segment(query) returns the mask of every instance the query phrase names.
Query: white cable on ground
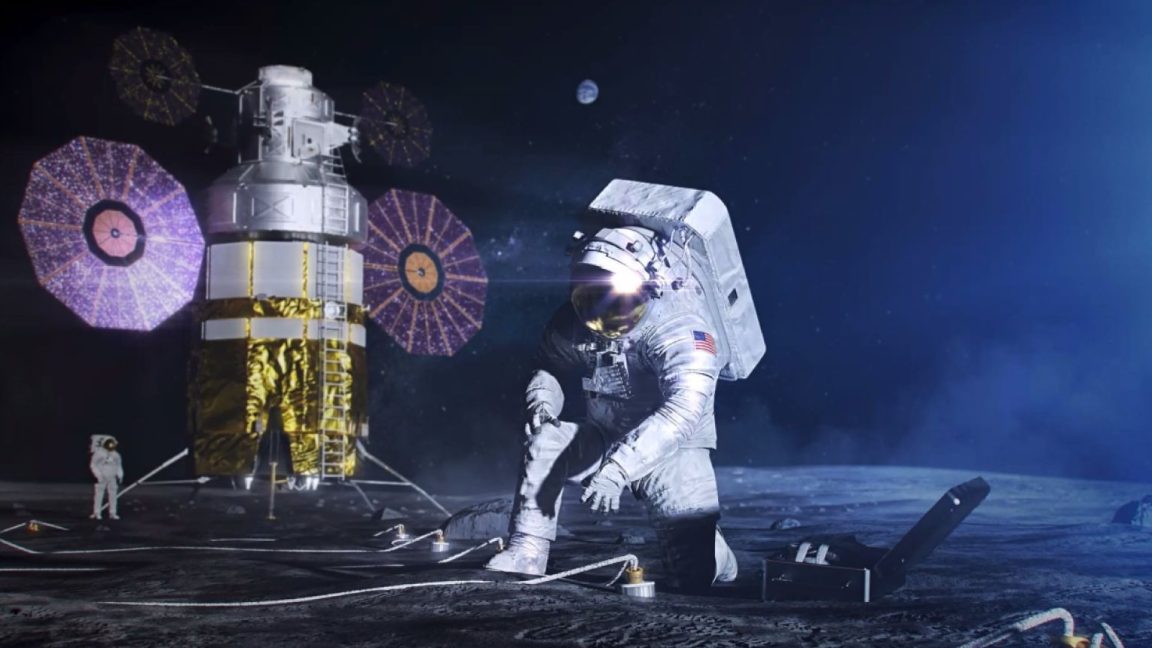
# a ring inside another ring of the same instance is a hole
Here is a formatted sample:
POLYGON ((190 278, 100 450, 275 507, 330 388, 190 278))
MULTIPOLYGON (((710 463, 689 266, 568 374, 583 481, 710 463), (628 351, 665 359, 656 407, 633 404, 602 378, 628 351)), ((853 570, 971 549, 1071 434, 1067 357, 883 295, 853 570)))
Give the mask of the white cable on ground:
POLYGON ((55 525, 51 522, 46 522, 43 520, 30 520, 25 522, 22 522, 4 529, 0 529, 0 535, 2 535, 15 530, 24 528, 30 525, 38 525, 52 529, 62 530, 64 533, 69 528, 55 525))
POLYGON ((286 553, 309 554, 364 554, 381 553, 386 550, 362 549, 306 549, 239 547, 200 546, 147 546, 145 547, 132 547, 80 550, 64 550, 45 552, 54 555, 76 555, 99 554, 126 553, 153 551, 203 551, 253 553, 286 553))
POLYGON ((429 501, 446 515, 450 517, 452 514, 429 494, 417 485, 368 452, 361 442, 357 439, 356 446, 362 456, 380 467, 408 485, 429 501))
POLYGON ((211 538, 209 542, 274 542, 277 540, 273 538, 211 538))
POLYGON ((6 545, 24 553, 33 554, 40 554, 41 552, 30 549, 17 544, 6 540, 0 539, 0 544, 6 545))
MULTIPOLYGON (((965 643, 959 648, 983 648, 994 645, 1018 636, 1023 633, 1050 622, 1059 620, 1063 622, 1063 637, 1072 637, 1075 633, 1075 622, 1070 613, 1064 608, 1054 608, 1049 610, 1031 615, 1011 625, 999 633, 965 643)), ((1101 623, 1103 628, 1109 640, 1115 648, 1125 648, 1122 642, 1108 623, 1101 623)), ((1096 633, 1091 639, 1091 648, 1101 648, 1105 633, 1096 633)))
POLYGON ((393 546, 387 549, 374 550, 379 553, 387 553, 401 549, 438 534, 441 530, 437 529, 427 533, 413 538, 405 542, 393 546))
POLYGON ((503 539, 500 537, 496 537, 482 543, 450 557, 438 561, 438 564, 443 564, 451 562, 466 555, 491 544, 496 543, 498 547, 497 551, 503 551, 503 539))
POLYGON ((448 581, 417 583, 369 588, 304 597, 261 601, 221 602, 135 602, 107 601, 97 602, 101 604, 141 607, 174 607, 197 608, 247 607, 272 606, 305 603, 341 597, 389 591, 434 587, 443 587, 476 584, 491 584, 493 581, 467 580, 448 581))
POLYGON ((1073 636, 1075 628, 1075 622, 1071 615, 1065 608, 1054 608, 1049 610, 1031 615, 1009 626, 1005 631, 963 644, 960 648, 983 648, 997 644, 1041 625, 1058 620, 1062 621, 1064 626, 1064 636, 1073 636))
POLYGON ((1104 638, 1107 638, 1114 648, 1124 648, 1124 644, 1117 635, 1112 627, 1108 623, 1100 622, 1105 633, 1098 633, 1093 636, 1091 648, 1102 648, 1104 638))
MULTIPOLYGON (((215 608, 232 607, 253 607, 298 604, 358 595, 418 588, 447 587, 463 585, 495 585, 498 581, 468 580, 442 581, 404 584, 344 591, 304 597, 257 601, 208 602, 116 601, 103 601, 98 604, 144 607, 215 608)), ((546 583, 580 573, 623 562, 625 568, 636 565, 638 559, 633 555, 630 554, 549 576, 521 582, 518 584, 531 586, 546 583)), ((611 583, 619 579, 619 574, 611 583)))
POLYGON ((69 529, 65 527, 40 520, 33 519, 29 521, 29 524, 35 523, 39 525, 63 531, 69 531, 69 529))
POLYGON ((526 581, 522 581, 522 584, 529 585, 534 585, 541 584, 561 579, 578 574, 623 562, 624 564, 616 576, 605 585, 610 587, 617 582, 623 575, 626 569, 634 567, 638 564, 638 560, 636 556, 631 554, 621 556, 557 574, 550 575, 526 581))
POLYGON ((192 484, 205 484, 211 480, 211 477, 205 476, 194 479, 166 480, 141 482, 141 486, 177 485, 192 484))
POLYGON ((404 526, 403 524, 397 524, 386 529, 373 534, 373 537, 379 537, 404 526))
POLYGON ((48 572, 88 572, 107 571, 107 567, 47 567, 41 568, 35 567, 19 568, 0 568, 0 573, 48 572))
MULTIPOLYGON (((204 551, 250 553, 334 554, 369 554, 388 553, 402 549, 439 533, 437 529, 400 544, 384 549, 307 549, 205 546, 154 546, 72 550, 59 550, 46 552, 36 551, 6 540, 0 539, 0 543, 11 547, 25 553, 45 555, 81 555, 146 552, 151 551, 204 551)), ((249 539, 246 541, 266 541, 263 539, 249 539)), ((235 541, 245 541, 245 539, 231 539, 235 541)))

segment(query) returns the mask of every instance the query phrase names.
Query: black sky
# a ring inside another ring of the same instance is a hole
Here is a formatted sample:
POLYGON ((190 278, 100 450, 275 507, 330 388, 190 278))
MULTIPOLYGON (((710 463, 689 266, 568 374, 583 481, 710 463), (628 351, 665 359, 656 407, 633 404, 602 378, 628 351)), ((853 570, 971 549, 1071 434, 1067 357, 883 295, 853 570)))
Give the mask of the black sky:
MULTIPOLYGON (((480 484, 511 487, 518 448, 517 410, 529 353, 550 311, 564 298, 565 244, 587 202, 614 176, 710 189, 727 203, 737 230, 769 352, 750 380, 721 386, 718 402, 721 464, 900 463, 1142 480, 1152 475, 1152 332, 1151 282, 1152 8, 1144 3, 1002 2, 853 2, 463 3, 161 3, 116 9, 24 7, 3 25, 3 156, 0 160, 0 325, 7 353, 0 380, 0 468, 17 478, 83 479, 87 434, 106 431, 120 436, 130 467, 142 471, 184 446, 184 363, 195 333, 186 312, 147 335, 89 329, 36 284, 15 220, 33 161, 80 134, 140 144, 195 194, 230 165, 228 151, 203 154, 196 119, 174 129, 143 122, 118 101, 105 67, 113 38, 137 24, 169 32, 190 52, 205 83, 238 88, 264 64, 306 66, 342 110, 358 110, 359 92, 380 79, 405 85, 424 101, 435 129, 432 159, 417 170, 392 170, 371 157, 349 175, 370 201, 392 186, 435 193, 474 230, 492 282, 484 329, 456 358, 414 358, 395 347, 377 327, 369 333, 374 447, 401 467, 447 490, 480 484), (589 107, 576 103, 575 88, 584 77, 597 80, 602 96, 589 107)), ((206 95, 200 113, 227 120, 229 102, 206 95)))

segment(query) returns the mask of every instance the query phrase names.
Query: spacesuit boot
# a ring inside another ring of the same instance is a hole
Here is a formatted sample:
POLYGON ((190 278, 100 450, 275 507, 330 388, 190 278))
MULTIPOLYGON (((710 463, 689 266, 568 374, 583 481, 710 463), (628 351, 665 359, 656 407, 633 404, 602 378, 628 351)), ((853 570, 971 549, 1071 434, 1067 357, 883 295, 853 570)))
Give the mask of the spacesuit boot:
POLYGON ((551 542, 547 539, 522 533, 513 533, 510 538, 507 547, 491 559, 485 566, 488 570, 536 576, 545 575, 551 542))

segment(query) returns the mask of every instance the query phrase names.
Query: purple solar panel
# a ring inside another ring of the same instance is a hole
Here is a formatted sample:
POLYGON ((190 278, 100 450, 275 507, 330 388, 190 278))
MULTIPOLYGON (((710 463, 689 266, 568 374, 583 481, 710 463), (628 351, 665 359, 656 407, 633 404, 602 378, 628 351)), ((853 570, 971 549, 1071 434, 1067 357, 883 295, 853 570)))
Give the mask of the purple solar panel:
POLYGON ((461 222, 435 196, 400 190, 391 190, 369 206, 369 236, 364 248, 365 300, 371 315, 395 341, 412 354, 452 356, 482 327, 487 278, 469 229, 461 222))
POLYGON ((381 82, 363 93, 363 109, 359 119, 362 138, 390 164, 410 167, 414 167, 429 156, 432 129, 424 107, 409 90, 401 86, 381 82))
POLYGON ((26 245, 40 283, 90 325, 103 328, 150 331, 190 301, 198 281, 204 246, 202 234, 183 186, 137 146, 81 136, 34 164, 18 219, 26 245))

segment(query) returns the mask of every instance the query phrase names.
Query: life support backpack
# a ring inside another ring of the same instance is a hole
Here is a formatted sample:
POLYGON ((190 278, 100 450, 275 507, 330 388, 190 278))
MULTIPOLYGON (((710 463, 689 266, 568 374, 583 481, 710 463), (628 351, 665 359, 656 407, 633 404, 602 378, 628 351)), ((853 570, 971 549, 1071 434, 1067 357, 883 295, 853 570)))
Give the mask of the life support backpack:
POLYGON ((718 355, 726 360, 719 377, 730 381, 746 378, 764 355, 766 347, 727 208, 717 196, 707 191, 615 179, 592 202, 589 209, 618 226, 641 226, 655 231, 685 252, 687 271, 703 289, 710 321, 717 331, 718 355))

